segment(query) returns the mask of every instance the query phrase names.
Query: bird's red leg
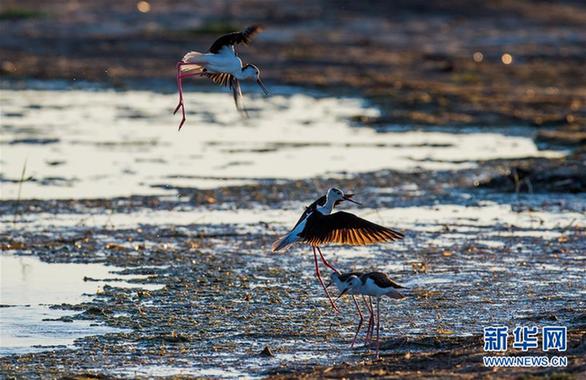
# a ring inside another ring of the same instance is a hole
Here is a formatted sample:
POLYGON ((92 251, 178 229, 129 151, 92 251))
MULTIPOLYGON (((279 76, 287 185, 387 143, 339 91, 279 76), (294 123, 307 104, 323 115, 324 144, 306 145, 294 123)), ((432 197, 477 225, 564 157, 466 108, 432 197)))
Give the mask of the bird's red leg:
POLYGON ((352 295, 352 298, 355 304, 360 319, 351 345, 351 348, 353 348, 357 337, 360 330, 362 326, 363 322, 363 316, 357 301, 354 295, 352 295))
POLYGON ((372 346, 372 341, 374 338, 374 330, 376 325, 375 320, 375 315, 376 315, 373 304, 372 299, 372 297, 369 297, 370 301, 370 305, 373 313, 372 316, 372 321, 370 339, 370 344, 368 345, 372 346))
POLYGON ((179 95, 179 101, 177 106, 173 113, 174 114, 178 111, 181 106, 183 106, 183 98, 182 83, 181 78, 182 80, 181 73, 181 67, 186 63, 179 61, 176 66, 177 70, 176 77, 177 84, 179 95))
POLYGON ((198 75, 201 76, 201 73, 190 73, 186 74, 180 75, 180 79, 189 78, 189 77, 198 76, 198 75))
POLYGON ((340 272, 327 261, 323 255, 319 247, 315 247, 318 251, 320 255, 321 259, 325 266, 331 269, 335 272, 339 274, 340 272))
POLYGON ((368 300, 372 301, 369 297, 367 301, 367 297, 363 296, 363 299, 366 306, 369 312, 369 318, 366 336, 365 339, 365 345, 369 345, 371 341, 372 335, 372 328, 374 324, 374 318, 372 304, 369 305, 369 304, 368 300))
POLYGON ((372 310, 369 305, 366 296, 362 296, 362 300, 363 300, 367 310, 368 310, 368 325, 366 328, 366 335, 364 338, 364 344, 367 345, 370 343, 370 328, 372 325, 372 321, 373 317, 372 314, 372 310))
POLYGON ((317 256, 316 249, 315 247, 312 247, 314 255, 315 268, 315 272, 317 277, 327 296, 331 305, 336 312, 340 312, 339 311, 329 293, 322 279, 320 274, 317 256))
POLYGON ((377 360, 379 358, 380 340, 380 297, 378 297, 377 300, 377 333, 376 352, 376 356, 377 360))
POLYGON ((185 121, 186 121, 185 110, 183 99, 182 81, 181 72, 181 66, 186 63, 182 62, 178 62, 177 65, 177 72, 176 77, 179 95, 179 101, 177 106, 173 113, 174 115, 181 107, 182 113, 182 119, 179 125, 179 130, 181 129, 185 121))

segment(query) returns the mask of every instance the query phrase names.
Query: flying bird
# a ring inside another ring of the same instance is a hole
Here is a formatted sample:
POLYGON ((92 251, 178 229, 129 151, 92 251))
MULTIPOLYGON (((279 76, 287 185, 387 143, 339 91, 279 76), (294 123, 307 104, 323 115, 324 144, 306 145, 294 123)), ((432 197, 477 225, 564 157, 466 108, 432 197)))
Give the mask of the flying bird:
POLYGON ((260 78, 260 70, 257 66, 250 64, 243 65, 242 61, 238 55, 237 45, 242 44, 249 44, 254 36, 263 29, 258 25, 253 25, 240 32, 228 33, 218 38, 212 45, 207 53, 203 53, 195 51, 188 52, 177 65, 177 73, 176 77, 179 95, 179 101, 174 114, 181 109, 182 119, 179 125, 179 131, 186 120, 183 97, 182 80, 189 77, 202 76, 209 78, 213 83, 231 88, 237 109, 244 115, 246 115, 242 100, 243 97, 239 81, 250 78, 255 79, 258 85, 267 96, 269 93, 260 78))
POLYGON ((330 188, 326 194, 325 199, 321 198, 308 207, 291 231, 274 242, 272 246, 273 252, 288 248, 297 242, 305 243, 312 247, 314 258, 316 275, 326 294, 334 310, 338 311, 326 288, 320 275, 316 251, 318 252, 324 265, 334 271, 338 272, 324 257, 320 249, 321 245, 332 243, 352 245, 365 245, 402 239, 405 235, 395 230, 384 227, 343 211, 332 213, 333 208, 338 204, 344 201, 349 201, 360 204, 353 200, 351 194, 345 194, 337 188, 330 188))

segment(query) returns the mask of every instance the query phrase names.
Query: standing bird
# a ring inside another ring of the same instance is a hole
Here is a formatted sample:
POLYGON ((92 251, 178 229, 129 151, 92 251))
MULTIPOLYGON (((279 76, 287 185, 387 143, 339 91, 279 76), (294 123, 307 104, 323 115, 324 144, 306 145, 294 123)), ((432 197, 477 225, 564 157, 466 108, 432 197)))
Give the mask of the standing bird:
POLYGON ((240 32, 228 33, 218 38, 210 48, 208 53, 204 53, 193 51, 187 53, 177 65, 177 73, 176 77, 179 94, 179 102, 173 114, 182 109, 182 119, 179 126, 179 131, 186 120, 182 86, 182 79, 195 76, 205 76, 211 79, 213 83, 228 87, 232 90, 235 103, 238 110, 245 115, 246 112, 242 104, 242 94, 239 81, 252 77, 267 96, 269 94, 260 78, 260 70, 256 66, 251 64, 243 65, 238 55, 237 45, 241 43, 248 44, 254 35, 263 30, 259 25, 253 25, 240 32))
MULTIPOLYGON (((326 284, 326 289, 333 284, 336 286, 341 293, 346 291, 347 293, 351 294, 354 303, 359 317, 359 321, 353 340, 351 344, 351 348, 353 348, 357 337, 360 330, 362 326, 364 318, 355 296, 351 291, 347 291, 347 287, 349 286, 348 280, 352 277, 360 277, 364 273, 356 272, 350 272, 344 273, 332 272, 330 276, 330 283, 326 284)), ((369 322, 368 326, 367 331, 370 331, 372 322, 372 312, 368 303, 365 296, 363 295, 363 300, 370 314, 369 322)))
POLYGON ((359 204, 351 199, 351 195, 345 195, 340 189, 330 188, 327 193, 323 207, 320 202, 323 197, 309 206, 291 231, 273 243, 272 248, 273 252, 286 249, 297 242, 309 244, 312 248, 314 256, 316 275, 326 294, 333 308, 338 311, 326 288, 320 275, 316 251, 319 252, 322 262, 333 271, 338 272, 333 266, 326 261, 320 249, 321 245, 331 243, 354 245, 366 245, 379 242, 399 240, 405 236, 401 233, 386 227, 381 226, 346 212, 340 211, 332 214, 333 207, 343 201, 349 201, 359 204))
MULTIPOLYGON (((376 297, 376 318, 377 320, 376 357, 379 358, 380 342, 380 297, 385 296, 395 299, 401 299, 405 298, 401 293, 396 290, 404 287, 391 280, 387 275, 381 272, 370 272, 360 276, 352 275, 347 278, 346 282, 347 286, 340 294, 338 298, 347 293, 352 294, 360 294, 370 297, 370 319, 374 322, 372 302, 372 297, 376 297)), ((374 336, 374 323, 368 325, 371 331, 367 331, 367 338, 374 336)))

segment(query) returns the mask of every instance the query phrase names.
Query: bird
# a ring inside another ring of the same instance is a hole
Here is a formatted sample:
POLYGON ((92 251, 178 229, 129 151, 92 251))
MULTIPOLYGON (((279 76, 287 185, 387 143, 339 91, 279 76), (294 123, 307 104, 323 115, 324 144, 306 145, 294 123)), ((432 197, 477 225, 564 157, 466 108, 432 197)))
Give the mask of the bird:
POLYGON ((320 275, 316 251, 318 252, 324 265, 334 271, 338 272, 324 257, 319 246, 329 243, 355 245, 364 245, 373 244, 378 242, 391 241, 402 239, 404 235, 397 231, 371 222, 347 212, 340 211, 332 213, 333 208, 338 204, 344 201, 348 201, 361 205, 352 199, 353 195, 345 194, 340 189, 330 188, 326 194, 325 199, 321 197, 306 209, 294 227, 286 234, 275 241, 272 245, 273 252, 288 248, 298 241, 311 246, 314 254, 315 270, 316 275, 326 294, 334 310, 339 311, 329 294, 320 275))
MULTIPOLYGON (((304 212, 290 232, 277 240, 272 245, 272 252, 276 252, 280 250, 286 250, 290 247, 297 241, 296 232, 301 232, 308 217, 314 212, 318 212, 325 215, 329 215, 336 206, 345 201, 349 201, 359 205, 360 203, 352 199, 355 194, 345 194, 342 190, 335 188, 330 188, 325 195, 322 196, 306 207, 304 212)), ((319 253, 321 259, 325 266, 331 269, 335 272, 337 271, 325 258, 318 247, 312 247, 314 258, 316 275, 326 294, 330 303, 335 311, 338 311, 322 280, 317 259, 316 248, 319 253)))
POLYGON ((214 42, 207 53, 193 51, 186 53, 182 59, 176 64, 177 72, 176 77, 179 95, 179 103, 172 114, 176 114, 180 108, 182 112, 182 119, 179 125, 180 131, 186 120, 183 97, 182 80, 189 77, 198 76, 203 76, 211 79, 213 83, 223 86, 229 87, 232 91, 236 107, 241 114, 247 115, 242 103, 242 93, 239 81, 250 78, 254 78, 265 95, 270 95, 260 78, 260 69, 252 64, 243 64, 238 54, 237 45, 242 44, 249 44, 254 36, 264 29, 259 25, 248 26, 244 31, 229 33, 221 36, 214 42))
MULTIPOLYGON (((371 272, 360 275, 362 276, 352 275, 348 276, 345 282, 346 286, 337 298, 341 297, 346 293, 354 295, 358 294, 370 297, 370 320, 374 322, 374 313, 373 314, 372 297, 376 298, 376 317, 377 321, 376 356, 378 359, 380 350, 380 301, 381 297, 386 296, 393 299, 402 299, 406 297, 395 289, 405 288, 388 277, 385 273, 379 272, 371 272)), ((368 325, 371 331, 367 332, 367 338, 374 336, 374 323, 368 325)))
MULTIPOLYGON (((364 273, 358 272, 348 272, 344 273, 332 272, 330 276, 330 282, 326 286, 328 289, 333 283, 341 293, 348 287, 348 279, 353 276, 360 277, 364 273)), ((359 317, 359 321, 353 340, 351 344, 351 348, 353 348, 356 341, 356 339, 361 328, 364 320, 362 312, 354 294, 351 294, 354 303, 359 317)), ((366 296, 362 296, 364 302, 371 315, 368 326, 367 331, 370 331, 370 327, 372 323, 372 313, 369 305, 366 299, 366 296)))

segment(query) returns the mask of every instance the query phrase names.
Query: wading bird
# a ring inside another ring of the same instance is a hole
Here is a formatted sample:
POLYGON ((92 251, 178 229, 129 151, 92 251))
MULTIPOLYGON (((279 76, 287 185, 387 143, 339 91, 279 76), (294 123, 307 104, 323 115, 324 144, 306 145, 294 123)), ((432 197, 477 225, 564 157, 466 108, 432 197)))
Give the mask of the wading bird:
POLYGON ((340 189, 332 188, 327 191, 324 202, 323 197, 308 207, 297 223, 290 232, 283 236, 273 243, 272 248, 273 252, 286 249, 297 242, 305 243, 311 246, 314 254, 315 270, 316 275, 326 294, 334 310, 338 311, 324 284, 319 271, 317 256, 318 251, 324 265, 334 271, 338 272, 324 257, 319 246, 330 243, 353 245, 367 245, 379 242, 399 240, 405 236, 401 233, 386 227, 381 226, 346 212, 340 211, 332 214, 333 207, 343 201, 349 201, 359 204, 351 199, 351 195, 345 195, 340 189))
MULTIPOLYGON (((333 284, 337 287, 340 292, 344 292, 349 285, 348 281, 352 276, 359 277, 363 274, 359 272, 350 272, 344 273, 332 272, 330 276, 330 283, 326 284, 326 289, 333 284)), ((346 292, 350 294, 356 307, 357 312, 359 316, 359 321, 353 340, 351 344, 351 348, 353 348, 357 337, 360 330, 362 326, 364 318, 359 305, 354 294, 350 291, 346 292)), ((370 331, 373 317, 371 309, 369 304, 364 294, 362 297, 369 312, 370 316, 368 324, 367 331, 368 333, 370 331)))
MULTIPOLYGON (((391 280, 387 275, 381 272, 370 272, 360 276, 352 275, 347 278, 345 282, 346 286, 342 291, 338 298, 342 297, 346 293, 354 295, 359 294, 365 296, 369 296, 370 307, 368 308, 370 312, 370 320, 374 322, 374 316, 373 312, 372 297, 376 298, 376 323, 377 327, 376 348, 376 357, 379 358, 380 344, 380 298, 384 296, 394 299, 401 299, 405 298, 401 293, 396 290, 404 287, 391 280)), ((374 323, 369 324, 369 331, 367 333, 367 340, 370 340, 374 334, 374 323)))
POLYGON ((248 44, 254 35, 263 30, 259 25, 253 25, 240 32, 228 33, 218 38, 212 45, 207 53, 203 53, 195 51, 188 52, 177 65, 177 73, 176 77, 179 95, 179 101, 174 113, 181 109, 182 119, 179 125, 179 131, 186 120, 183 97, 182 80, 189 77, 198 76, 206 76, 216 84, 229 87, 232 91, 236 107, 241 113, 246 114, 242 101, 242 94, 240 86, 240 80, 251 78, 255 80, 264 93, 268 96, 268 92, 260 78, 260 70, 256 66, 251 64, 243 65, 238 55, 237 44, 248 44))

